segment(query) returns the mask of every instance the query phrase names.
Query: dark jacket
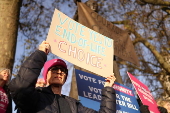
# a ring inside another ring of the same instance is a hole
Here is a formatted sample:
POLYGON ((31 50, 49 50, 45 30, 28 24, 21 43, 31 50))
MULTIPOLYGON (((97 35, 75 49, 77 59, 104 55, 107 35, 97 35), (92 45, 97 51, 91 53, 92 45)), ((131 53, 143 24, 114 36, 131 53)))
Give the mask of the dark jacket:
MULTIPOLYGON (((40 88, 35 88, 36 81, 47 58, 46 54, 42 51, 36 50, 22 65, 17 76, 10 82, 9 86, 11 93, 11 94, 16 105, 22 113, 59 113, 58 110, 58 103, 55 98, 55 94, 52 92, 50 87, 40 88)), ((114 89, 110 87, 105 87, 102 91, 102 99, 100 108, 99 113, 116 113, 116 98, 114 89)), ((72 113, 97 113, 97 111, 84 107, 80 102, 70 97, 65 96, 65 98, 70 106, 72 113)))
MULTIPOLYGON (((143 113, 150 113, 149 108, 148 107, 150 106, 145 105, 141 105, 140 108, 140 112, 143 113)), ((160 113, 168 113, 167 109, 163 107, 159 106, 158 105, 158 109, 160 113)))

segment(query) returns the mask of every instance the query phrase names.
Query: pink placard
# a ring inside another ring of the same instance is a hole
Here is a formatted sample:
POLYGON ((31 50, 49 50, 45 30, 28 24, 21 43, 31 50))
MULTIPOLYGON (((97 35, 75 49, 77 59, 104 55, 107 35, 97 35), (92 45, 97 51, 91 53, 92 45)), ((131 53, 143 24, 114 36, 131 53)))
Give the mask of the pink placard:
POLYGON ((160 113, 157 107, 156 101, 154 99, 147 86, 145 85, 136 78, 131 74, 128 72, 127 73, 132 83, 135 88, 135 89, 141 100, 144 105, 148 105, 149 107, 150 113, 160 113))

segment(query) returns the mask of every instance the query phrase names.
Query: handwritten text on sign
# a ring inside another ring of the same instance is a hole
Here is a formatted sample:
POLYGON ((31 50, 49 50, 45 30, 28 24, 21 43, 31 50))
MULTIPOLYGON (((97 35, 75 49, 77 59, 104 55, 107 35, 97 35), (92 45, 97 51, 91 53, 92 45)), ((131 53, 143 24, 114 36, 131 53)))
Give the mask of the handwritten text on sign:
POLYGON ((105 77, 110 75, 113 71, 113 40, 94 31, 84 26, 73 20, 64 14, 57 10, 55 10, 50 28, 47 38, 47 40, 50 44, 52 53, 53 53, 62 58, 78 66, 98 74, 105 77))

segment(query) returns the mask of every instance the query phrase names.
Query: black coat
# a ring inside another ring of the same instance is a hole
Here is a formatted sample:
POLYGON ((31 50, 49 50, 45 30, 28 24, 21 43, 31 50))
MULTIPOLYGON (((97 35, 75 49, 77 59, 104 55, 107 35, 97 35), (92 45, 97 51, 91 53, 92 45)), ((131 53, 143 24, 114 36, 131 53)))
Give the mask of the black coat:
MULTIPOLYGON (((55 94, 52 91, 50 87, 40 88, 35 88, 36 81, 47 58, 46 54, 42 51, 36 50, 22 65, 17 76, 10 82, 9 86, 11 93, 13 99, 17 107, 23 113, 59 113, 58 110, 58 103, 55 98, 55 94)), ((102 99, 100 107, 99 113, 116 113, 116 98, 114 89, 110 87, 105 87, 102 91, 102 99)), ((65 96, 65 98, 68 102, 70 106, 72 113, 97 113, 97 111, 88 108, 83 106, 80 102, 70 97, 65 96)))

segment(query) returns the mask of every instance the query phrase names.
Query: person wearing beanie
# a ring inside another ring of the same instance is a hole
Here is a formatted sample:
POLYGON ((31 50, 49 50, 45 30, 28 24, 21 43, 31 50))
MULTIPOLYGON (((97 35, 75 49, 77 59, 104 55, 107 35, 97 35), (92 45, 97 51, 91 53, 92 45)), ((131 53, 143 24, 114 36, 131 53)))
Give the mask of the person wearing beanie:
POLYGON ((12 113, 12 101, 8 87, 9 82, 10 82, 11 77, 10 70, 6 68, 0 68, 0 113, 12 113))
POLYGON ((45 41, 44 41, 39 45, 39 49, 32 53, 21 66, 21 67, 16 77, 10 82, 9 86, 11 93, 13 99, 16 105, 20 112, 21 113, 99 113, 116 113, 116 98, 115 91, 112 87, 116 78, 112 74, 111 76, 106 78, 106 81, 103 89, 102 90, 102 98, 100 107, 99 111, 96 111, 92 109, 85 107, 77 100, 68 96, 63 95, 61 94, 61 90, 63 85, 67 79, 68 73, 67 65, 66 64, 63 60, 59 59, 53 59, 46 62, 50 47, 49 43, 45 41), (43 74, 44 79, 47 85, 47 87, 35 87, 38 77, 43 67, 44 67, 43 74))

